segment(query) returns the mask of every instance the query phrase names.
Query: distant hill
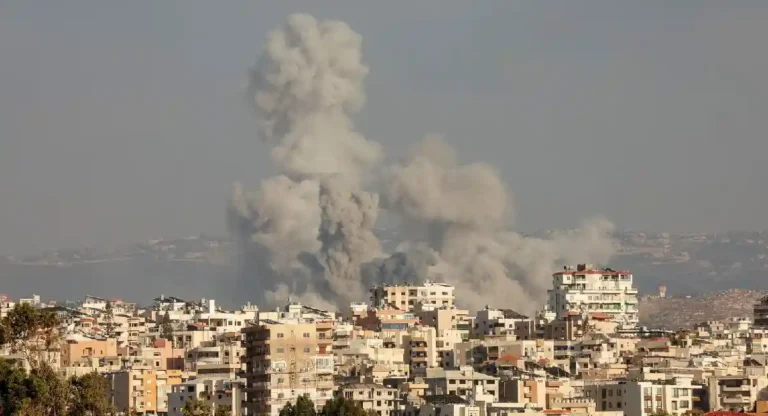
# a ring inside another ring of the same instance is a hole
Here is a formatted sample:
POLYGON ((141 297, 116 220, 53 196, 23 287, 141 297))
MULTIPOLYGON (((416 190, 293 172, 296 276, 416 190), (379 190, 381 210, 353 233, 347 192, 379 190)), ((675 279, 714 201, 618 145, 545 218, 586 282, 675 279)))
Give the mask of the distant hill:
POLYGON ((671 298, 645 297, 639 302, 639 314, 640 324, 652 328, 675 329, 692 328, 695 324, 711 320, 723 320, 735 317, 752 317, 753 312, 752 307, 761 297, 765 296, 764 292, 739 289, 732 289, 724 291, 716 292, 688 298, 671 298))
MULTIPOLYGON (((78 299, 85 294, 120 297, 146 303, 160 293, 192 298, 207 296, 217 297, 223 304, 234 304, 262 297, 251 293, 259 276, 246 276, 239 282, 234 261, 236 246, 226 238, 195 236, 187 238, 153 240, 110 250, 87 249, 63 249, 17 257, 0 257, 0 293, 8 293, 15 298, 36 294, 57 300, 78 299)), ((617 253, 607 266, 632 271, 639 291, 644 294, 655 294, 659 285, 665 285, 676 302, 687 295, 695 296, 734 288, 760 291, 768 289, 768 231, 736 232, 721 234, 685 234, 620 231, 615 234, 617 253)), ((395 230, 376 229, 383 247, 389 253, 402 241, 395 230)), ((670 303, 668 299, 657 304, 650 300, 648 317, 656 316, 654 311, 670 303)), ((546 232, 533 235, 546 238, 546 232)), ((679 307, 687 307, 684 301, 679 307)))

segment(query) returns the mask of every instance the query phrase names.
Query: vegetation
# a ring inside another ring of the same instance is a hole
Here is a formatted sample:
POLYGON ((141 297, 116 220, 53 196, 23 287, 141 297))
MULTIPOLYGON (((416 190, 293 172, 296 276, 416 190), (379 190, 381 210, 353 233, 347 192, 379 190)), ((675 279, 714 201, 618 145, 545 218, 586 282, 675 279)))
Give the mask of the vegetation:
POLYGON ((105 307, 104 315, 105 331, 105 336, 110 338, 114 336, 115 330, 114 316, 113 305, 111 301, 108 301, 105 307))
POLYGON ((172 341, 173 337, 173 328, 169 314, 170 313, 166 311, 166 312, 162 319, 161 324, 161 333, 160 337, 169 341, 172 341))
POLYGON ((197 399, 187 400, 182 410, 183 416, 210 416, 212 413, 212 409, 211 405, 207 403, 197 399))
POLYGON ((233 416, 232 412, 228 409, 223 406, 217 406, 214 413, 214 416, 233 416))
POLYGON ((295 404, 289 402, 280 410, 280 416, 370 416, 375 414, 375 412, 363 409, 361 404, 344 398, 340 395, 336 395, 333 399, 327 401, 320 411, 316 412, 314 404, 306 394, 298 398, 295 404))
POLYGON ((30 367, 34 369, 51 362, 59 340, 59 329, 60 323, 58 317, 54 312, 38 309, 28 304, 17 304, 0 323, 0 344, 9 348, 11 353, 18 354, 28 362, 30 367))
POLYGON ((55 313, 38 309, 26 304, 19 304, 14 307, 0 323, 0 346, 7 348, 29 364, 30 369, 29 373, 15 360, 0 359, 0 414, 5 415, 32 416, 106 416, 114 413, 106 394, 106 380, 94 373, 68 379, 61 378, 50 366, 50 359, 58 347, 59 335, 59 320, 55 313))

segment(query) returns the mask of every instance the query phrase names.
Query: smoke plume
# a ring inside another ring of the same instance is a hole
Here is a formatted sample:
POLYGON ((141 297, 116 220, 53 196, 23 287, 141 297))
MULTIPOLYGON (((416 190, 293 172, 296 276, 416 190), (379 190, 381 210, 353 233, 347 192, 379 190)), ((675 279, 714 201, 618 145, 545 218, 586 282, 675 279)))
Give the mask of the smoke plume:
POLYGON ((270 156, 281 175, 262 181, 259 193, 247 194, 237 185, 228 210, 229 225, 241 248, 240 265, 244 289, 263 294, 263 301, 282 303, 289 294, 318 306, 344 308, 350 301, 364 301, 367 288, 381 283, 420 282, 429 279, 454 284, 464 307, 479 308, 488 303, 529 312, 540 306, 558 263, 605 262, 612 252, 611 224, 603 220, 588 221, 578 230, 556 233, 546 239, 529 238, 510 230, 512 223, 511 196, 495 168, 483 163, 460 164, 455 150, 437 136, 430 136, 414 145, 402 162, 382 169, 383 148, 356 131, 350 116, 361 109, 365 101, 363 83, 369 71, 362 60, 361 37, 340 21, 318 21, 307 15, 292 15, 284 26, 268 35, 263 54, 252 71, 249 92, 262 140, 273 146, 270 156), (401 234, 408 238, 392 256, 385 257, 374 231, 380 206, 402 218, 401 234), (382 197, 366 187, 376 182, 382 197))
POLYGON ((400 214, 409 225, 410 237, 427 243, 437 254, 438 261, 430 270, 434 278, 453 284, 462 295, 464 306, 475 309, 488 305, 505 305, 530 313, 543 304, 547 288, 551 286, 551 275, 558 263, 591 262, 606 262, 614 249, 610 238, 613 228, 609 222, 602 220, 585 221, 582 228, 576 231, 555 233, 550 239, 529 238, 508 229, 512 220, 508 193, 496 170, 487 165, 479 163, 459 165, 454 150, 439 137, 429 136, 412 148, 402 164, 391 167, 385 180, 384 200, 387 208, 400 214), (422 235, 413 235, 414 231, 422 235))
POLYGON ((247 282, 257 280, 256 290, 269 290, 279 283, 294 293, 313 293, 331 303, 341 304, 358 298, 364 293, 359 278, 360 265, 379 255, 379 243, 371 231, 378 214, 378 197, 360 188, 368 171, 379 163, 382 157, 381 146, 355 132, 349 115, 359 110, 364 103, 363 81, 369 70, 362 62, 361 38, 344 23, 331 21, 319 22, 309 15, 292 15, 285 26, 269 34, 261 59, 252 71, 249 91, 262 139, 274 146, 270 157, 283 175, 263 181, 261 193, 252 198, 237 190, 230 205, 230 228, 239 238, 241 245, 241 278, 247 282))

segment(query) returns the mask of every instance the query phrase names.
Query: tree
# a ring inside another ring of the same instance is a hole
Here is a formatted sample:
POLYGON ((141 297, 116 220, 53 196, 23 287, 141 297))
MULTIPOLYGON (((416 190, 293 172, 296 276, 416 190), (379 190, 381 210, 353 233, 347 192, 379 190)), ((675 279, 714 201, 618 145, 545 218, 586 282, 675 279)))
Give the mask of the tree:
POLYGON ((161 338, 172 341, 173 336, 173 328, 168 310, 162 318, 161 327, 161 338))
POLYGON ((320 411, 320 415, 325 416, 370 416, 371 414, 363 408, 361 403, 346 399, 338 393, 332 399, 328 400, 320 411))
POLYGON ((17 353, 27 360, 31 368, 39 368, 42 364, 51 362, 51 353, 54 346, 58 341, 59 335, 58 331, 60 323, 58 317, 54 312, 38 309, 28 304, 17 304, 0 322, 0 340, 3 345, 7 345, 12 353, 17 353))
POLYGON ((211 416, 212 411, 211 405, 207 403, 195 398, 186 402, 182 410, 183 416, 211 416))
POLYGON ((5 360, 0 360, 0 406, 2 410, 2 414, 38 416, 43 415, 64 415, 69 405, 69 384, 56 374, 49 366, 45 364, 28 374, 23 368, 16 366, 5 360))
POLYGON ((104 316, 105 330, 105 334, 108 338, 112 338, 114 335, 115 329, 114 316, 113 305, 111 301, 108 301, 105 307, 104 316))
POLYGON ((113 411, 111 404, 107 398, 108 388, 106 379, 97 373, 93 372, 79 377, 73 377, 70 383, 71 387, 72 403, 70 410, 70 414, 75 415, 103 416, 110 415, 113 411))
POLYGON ((314 403, 309 397, 308 395, 302 395, 297 398, 295 405, 289 402, 280 410, 280 416, 316 416, 317 414, 314 403))
POLYGON ((224 406, 220 405, 216 407, 214 414, 214 416, 232 416, 233 414, 231 410, 224 406))

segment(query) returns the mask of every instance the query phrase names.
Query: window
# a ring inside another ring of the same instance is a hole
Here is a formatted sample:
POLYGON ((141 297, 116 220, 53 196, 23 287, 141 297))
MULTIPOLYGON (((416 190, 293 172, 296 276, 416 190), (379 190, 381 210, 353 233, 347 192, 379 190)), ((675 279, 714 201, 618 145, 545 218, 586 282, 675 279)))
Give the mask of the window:
POLYGON ((674 388, 673 391, 673 398, 677 398, 679 397, 680 389, 674 388))
POLYGON ((672 403, 672 410, 674 411, 678 410, 678 403, 679 402, 675 401, 670 402, 672 403))
POLYGON ((277 353, 282 353, 284 352, 284 348, 280 347, 277 348, 277 353))
POLYGON ((310 336, 310 334, 308 333, 303 333, 303 337, 305 338, 309 338, 310 336))
POLYGON ((449 384, 456 384, 456 380, 449 380, 449 384))
POLYGON ((621 389, 617 389, 617 396, 620 397, 622 396, 622 391, 621 389))
POLYGON ((277 338, 283 338, 284 336, 284 334, 282 333, 277 333, 277 338))
POLYGON ((310 352, 310 348, 306 347, 305 349, 304 347, 304 353, 308 353, 310 352))
POLYGON ((685 400, 681 400, 679 403, 679 408, 682 409, 689 409, 690 407, 689 401, 685 400))

